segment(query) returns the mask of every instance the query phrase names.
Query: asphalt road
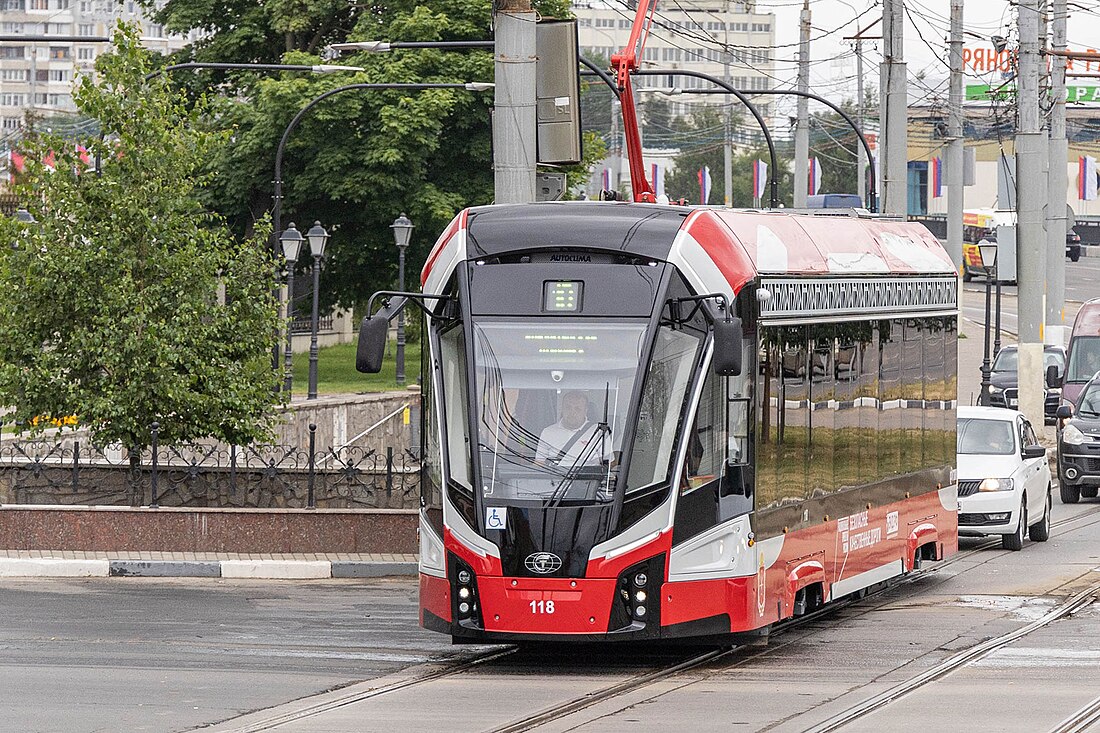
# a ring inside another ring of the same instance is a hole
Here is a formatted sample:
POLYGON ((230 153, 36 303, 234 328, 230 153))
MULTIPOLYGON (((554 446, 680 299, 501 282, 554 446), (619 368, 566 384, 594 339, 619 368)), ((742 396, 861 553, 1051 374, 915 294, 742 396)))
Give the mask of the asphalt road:
POLYGON ((131 578, 72 580, 64 579, 2 580, 0 594, 0 731, 57 733, 185 730, 457 653, 447 639, 417 628, 417 585, 412 579, 361 581, 285 582, 131 578))

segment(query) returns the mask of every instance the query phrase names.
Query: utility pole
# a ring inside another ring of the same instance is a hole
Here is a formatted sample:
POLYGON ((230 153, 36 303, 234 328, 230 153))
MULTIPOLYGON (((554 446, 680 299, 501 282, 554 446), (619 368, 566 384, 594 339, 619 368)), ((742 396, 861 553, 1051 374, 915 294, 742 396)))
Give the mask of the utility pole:
MULTIPOLYGON (((855 49, 857 68, 857 119, 860 130, 865 133, 865 121, 866 117, 863 66, 862 43, 865 38, 881 38, 881 36, 868 37, 863 35, 881 21, 881 17, 866 27, 857 31, 854 36, 846 36, 845 40, 855 40, 855 49)), ((862 145, 857 145, 857 159, 858 191, 861 201, 867 201, 867 169, 868 161, 862 145)), ((881 188, 877 186, 875 191, 879 191, 881 197, 881 188)), ((880 206, 875 210, 882 211, 880 206)), ((880 124, 880 128, 884 126, 880 124)))
POLYGON ((493 131, 495 203, 526 203, 535 201, 536 140, 536 15, 529 0, 498 0, 494 17, 495 63, 495 93, 492 125, 493 131))
POLYGON ((880 210, 885 214, 902 217, 907 214, 907 83, 903 49, 903 0, 884 0, 883 19, 884 60, 880 68, 880 96, 885 111, 884 122, 881 126, 884 139, 881 158, 882 184, 880 188, 883 198, 880 210))
MULTIPOLYGON (((862 39, 857 37, 855 44, 857 71, 857 119, 860 130, 865 132, 865 114, 864 99, 865 95, 863 73, 862 39)), ((861 201, 866 202, 867 177, 867 167, 868 163, 863 146, 857 144, 857 191, 861 201)))
POLYGON ((1044 279, 1042 250, 1047 246, 1042 209, 1047 192, 1046 173, 1043 165, 1048 142, 1040 130, 1039 107, 1039 79, 1040 69, 1038 0, 1020 0, 1018 7, 1018 25, 1019 31, 1017 132, 1015 136, 1017 167, 1016 183, 1017 199, 1017 244, 1019 367, 1019 408, 1033 424, 1042 425, 1044 417, 1043 353, 1042 339, 1044 279))
POLYGON ((1053 0, 1052 15, 1051 96, 1050 134, 1048 164, 1047 211, 1047 292, 1044 343, 1064 346, 1065 255, 1068 175, 1067 170, 1068 145, 1066 133, 1065 84, 1066 58, 1058 53, 1065 52, 1067 40, 1067 0, 1053 0))
MULTIPOLYGON (((732 184, 732 133, 731 106, 728 100, 724 103, 724 144, 723 148, 724 166, 724 206, 733 207, 732 184)), ((724 47, 723 51, 724 67, 724 80, 727 84, 731 82, 730 69, 730 54, 729 37, 730 15, 729 1, 724 4, 723 24, 724 30, 724 47)))
POLYGON ((962 247, 964 195, 963 175, 962 71, 963 23, 963 0, 951 0, 950 8, 949 61, 950 74, 948 112, 947 177, 948 210, 947 217, 947 251, 958 272, 962 274, 962 247))
MULTIPOLYGON (((800 95, 797 101, 797 118, 795 134, 793 193, 793 204, 796 209, 806 208, 808 189, 809 137, 808 98, 800 95)), ((803 7, 800 16, 800 39, 798 59, 797 85, 798 91, 804 94, 809 92, 809 46, 811 26, 811 14, 808 0, 804 0, 803 7)))

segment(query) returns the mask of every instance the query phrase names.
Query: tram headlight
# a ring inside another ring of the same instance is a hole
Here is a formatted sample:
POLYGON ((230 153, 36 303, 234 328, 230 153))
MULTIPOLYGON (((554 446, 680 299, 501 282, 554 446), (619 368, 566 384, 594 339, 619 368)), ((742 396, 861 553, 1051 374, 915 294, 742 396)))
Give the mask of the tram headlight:
POLYGON ((464 586, 460 587, 458 592, 459 598, 464 600, 469 598, 471 594, 470 589, 464 586))
POLYGON ((470 608, 469 604, 465 602, 461 602, 458 607, 460 614, 466 614, 469 612, 470 608))
POLYGON ((645 573, 639 573, 634 576, 633 581, 636 587, 644 587, 649 579, 645 573))
POLYGON ((645 606, 638 605, 640 606, 635 607, 635 615, 639 618, 643 618, 646 614, 646 610, 645 606))
POLYGON ((640 604, 645 602, 646 598, 646 593, 642 590, 638 590, 635 595, 635 601, 640 604))
POLYGON ((470 583, 471 579, 471 573, 464 569, 458 571, 457 578, 460 584, 466 584, 470 583))

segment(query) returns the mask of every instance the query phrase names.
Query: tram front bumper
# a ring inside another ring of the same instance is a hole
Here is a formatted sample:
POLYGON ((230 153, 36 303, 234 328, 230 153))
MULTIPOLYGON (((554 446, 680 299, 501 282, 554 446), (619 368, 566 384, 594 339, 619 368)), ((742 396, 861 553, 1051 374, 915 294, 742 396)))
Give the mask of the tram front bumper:
POLYGON ((485 632, 556 634, 586 634, 607 633, 616 586, 616 579, 512 578, 481 577, 479 580, 484 628, 485 632))

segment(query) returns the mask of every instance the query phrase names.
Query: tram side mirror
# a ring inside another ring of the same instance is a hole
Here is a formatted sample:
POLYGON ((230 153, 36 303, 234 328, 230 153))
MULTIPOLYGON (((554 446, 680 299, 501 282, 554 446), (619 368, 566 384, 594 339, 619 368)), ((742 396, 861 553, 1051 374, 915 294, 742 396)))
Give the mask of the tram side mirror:
POLYGON ((1060 404, 1056 412, 1056 417, 1060 419, 1068 419, 1073 417, 1073 406, 1070 404, 1060 404))
POLYGON ((1057 365, 1049 365, 1046 370, 1046 384, 1048 388, 1056 388, 1060 386, 1059 371, 1057 365))
POLYGON ((716 320, 713 325, 714 331, 714 347, 713 364, 715 373, 720 376, 739 376, 742 372, 742 359, 743 339, 741 319, 733 318, 729 320, 716 320))
POLYGON ((360 325, 356 357, 356 368, 359 373, 380 373, 384 358, 389 325, 389 320, 382 311, 372 317, 364 318, 360 325))

